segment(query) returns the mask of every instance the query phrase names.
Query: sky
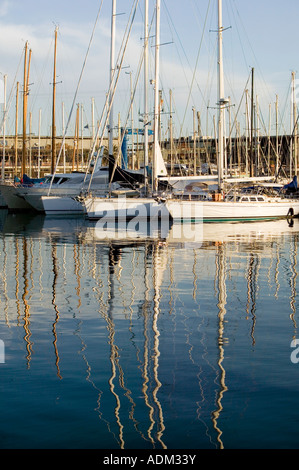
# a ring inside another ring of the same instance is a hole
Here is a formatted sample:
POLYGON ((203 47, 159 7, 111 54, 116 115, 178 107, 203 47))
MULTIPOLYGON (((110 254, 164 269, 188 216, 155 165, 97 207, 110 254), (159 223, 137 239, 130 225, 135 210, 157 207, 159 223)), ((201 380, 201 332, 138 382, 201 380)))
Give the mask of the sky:
MULTIPOLYGON (((16 89, 17 80, 23 87, 23 57, 26 40, 32 52, 30 68, 30 87, 28 110, 31 116, 31 131, 38 135, 41 117, 41 134, 51 133, 54 31, 58 27, 56 91, 56 126, 58 135, 62 134, 62 127, 68 123, 70 135, 74 133, 76 109, 80 105, 80 126, 85 136, 90 135, 92 124, 92 100, 94 104, 96 122, 101 119, 109 83, 111 20, 112 0, 14 0, 0 0, 0 80, 7 79, 6 98, 8 114, 5 134, 13 134, 15 129, 16 89)), ((275 103, 278 102, 279 128, 280 133, 290 133, 292 114, 291 91, 291 74, 298 69, 298 30, 299 0, 223 0, 223 43, 225 92, 231 103, 231 120, 240 122, 241 132, 245 132, 245 89, 251 90, 250 75, 254 67, 255 101, 259 115, 259 126, 261 134, 276 133, 275 103)), ((162 91, 163 106, 161 118, 163 135, 166 139, 169 134, 170 105, 173 113, 174 134, 186 136, 193 133, 193 109, 200 113, 202 134, 213 135, 213 120, 217 113, 217 0, 161 0, 161 35, 159 87, 162 91)), ((129 118, 134 127, 141 126, 144 101, 143 68, 138 79, 138 72, 143 51, 144 0, 139 1, 115 96, 113 111, 115 123, 119 119, 122 125, 129 118), (129 106, 131 90, 135 88, 137 82, 132 115, 129 106)), ((117 0, 116 33, 116 58, 119 50, 134 2, 133 0, 117 0)), ((149 80, 154 78, 155 30, 153 21, 150 37, 149 80)), ((154 87, 149 84, 149 107, 152 114, 154 99, 154 87)), ((151 23, 154 14, 155 0, 149 0, 149 15, 151 23)), ((296 78, 295 84, 299 94, 299 83, 296 78)), ((20 90, 19 103, 21 107, 22 94, 20 90)))

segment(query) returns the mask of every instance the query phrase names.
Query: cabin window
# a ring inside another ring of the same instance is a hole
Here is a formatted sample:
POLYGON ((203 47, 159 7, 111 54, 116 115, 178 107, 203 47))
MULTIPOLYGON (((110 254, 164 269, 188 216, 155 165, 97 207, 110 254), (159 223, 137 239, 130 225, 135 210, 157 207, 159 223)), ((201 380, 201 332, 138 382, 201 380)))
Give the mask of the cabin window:
POLYGON ((256 198, 254 197, 250 197, 250 201, 256 201, 256 198))
POLYGON ((248 197, 244 197, 240 200, 243 202, 248 202, 249 201, 248 197))
POLYGON ((65 177, 60 179, 62 180, 58 183, 61 184, 69 180, 69 178, 65 177))
POLYGON ((264 201, 264 199, 265 198, 261 197, 256 198, 259 200, 257 201, 264 201))

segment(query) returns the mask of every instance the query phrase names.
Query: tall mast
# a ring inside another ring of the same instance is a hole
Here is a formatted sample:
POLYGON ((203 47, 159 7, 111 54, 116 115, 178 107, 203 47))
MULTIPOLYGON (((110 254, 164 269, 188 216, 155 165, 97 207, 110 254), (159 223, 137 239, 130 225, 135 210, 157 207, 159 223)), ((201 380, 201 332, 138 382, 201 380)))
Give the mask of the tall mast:
POLYGON ((147 178, 148 156, 148 36, 149 32, 148 19, 148 0, 145 0, 145 11, 144 34, 144 165, 146 188, 147 186, 147 178))
POLYGON ((16 108, 15 127, 15 171, 15 175, 17 175, 18 157, 18 108, 19 90, 19 82, 17 82, 16 97, 16 108))
MULTIPOLYGON (((116 8, 116 0, 112 0, 112 6, 111 29, 111 39, 110 62, 110 90, 115 66, 115 30, 116 8)), ((113 155, 113 129, 114 125, 113 110, 113 105, 111 104, 112 98, 111 94, 113 93, 111 89, 110 96, 110 100, 109 105, 110 103, 109 128, 108 134, 109 138, 109 155, 113 155)))
POLYGON ((255 172, 254 159, 254 137, 253 133, 254 129, 254 68, 252 68, 251 92, 251 116, 250 137, 250 176, 253 177, 255 172))
POLYGON ((6 91, 7 75, 4 75, 4 94, 3 113, 3 148, 2 167, 2 182, 4 182, 5 176, 5 153, 6 147, 5 143, 6 139, 6 91))
POLYGON ((156 161, 158 149, 159 141, 158 142, 159 134, 159 71, 160 49, 160 0, 156 0, 156 35, 155 58, 155 84, 154 119, 154 144, 153 167, 153 190, 156 191, 157 189, 157 161, 156 161))
POLYGON ((224 157, 224 110, 225 106, 224 89, 223 66, 222 34, 223 30, 222 21, 222 0, 218 0, 218 104, 219 108, 218 125, 218 185, 220 190, 222 189, 223 179, 224 157))
MULTIPOLYGON (((62 102, 62 135, 64 135, 65 131, 65 115, 64 111, 65 105, 64 107, 64 102, 62 102)), ((63 141, 63 171, 65 174, 66 170, 66 158, 65 145, 65 141, 63 141)))
POLYGON ((23 90, 23 130, 22 151, 22 157, 21 174, 21 178, 26 171, 26 137, 27 115, 27 110, 26 105, 27 91, 26 87, 27 79, 27 63, 28 47, 28 43, 27 41, 25 45, 24 58, 24 69, 23 90))
POLYGON ((26 151, 26 138, 27 118, 27 108, 29 84, 29 73, 31 57, 31 49, 29 52, 29 57, 27 65, 28 47, 28 41, 25 45, 24 62, 24 69, 23 102, 23 138, 22 157, 21 176, 26 173, 26 160, 27 156, 26 151))
POLYGON ((42 111, 40 107, 39 112, 39 117, 38 134, 38 174, 38 178, 40 178, 40 174, 41 160, 40 144, 41 142, 41 125, 42 111))
POLYGON ((194 107, 192 108, 193 114, 193 151, 194 169, 194 176, 196 176, 196 143, 197 145, 196 138, 196 111, 194 107))
MULTIPOLYGON (((292 131, 293 137, 293 155, 294 171, 294 175, 297 175, 297 105, 295 93, 296 93, 295 87, 296 81, 296 76, 295 72, 292 72, 292 83, 293 97, 292 95, 293 108, 292 113, 293 111, 293 127, 292 131)), ((292 177, 293 176, 291 172, 290 173, 290 177, 292 177)), ((290 168, 292 168, 291 165, 290 168)))
POLYGON ((57 32, 58 28, 56 26, 55 31, 54 52, 54 59, 53 80, 53 93, 52 114, 52 150, 51 169, 51 173, 53 174, 55 170, 56 158, 56 125, 55 121, 56 105, 56 66, 57 44, 57 32))
POLYGON ((173 173, 173 125, 172 106, 172 90, 169 91, 170 110, 169 129, 170 147, 170 151, 171 165, 170 174, 172 177, 173 173))

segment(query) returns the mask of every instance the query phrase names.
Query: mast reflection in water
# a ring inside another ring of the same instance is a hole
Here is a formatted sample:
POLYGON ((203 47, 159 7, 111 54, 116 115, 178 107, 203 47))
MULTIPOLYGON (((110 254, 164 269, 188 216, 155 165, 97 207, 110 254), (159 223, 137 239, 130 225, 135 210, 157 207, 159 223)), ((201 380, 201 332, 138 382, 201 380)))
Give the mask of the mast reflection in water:
POLYGON ((1 339, 5 345, 5 363, 1 365, 1 448, 185 449, 266 448, 297 448, 299 442, 297 397, 299 365, 291 361, 291 341, 297 338, 297 249, 299 222, 295 219, 292 225, 285 221, 245 224, 205 224, 198 228, 199 238, 177 237, 179 227, 173 226, 161 236, 157 231, 149 237, 118 232, 114 239, 109 231, 99 240, 96 227, 83 219, 53 219, 40 216, 9 215, 2 211, 0 271, 1 339))

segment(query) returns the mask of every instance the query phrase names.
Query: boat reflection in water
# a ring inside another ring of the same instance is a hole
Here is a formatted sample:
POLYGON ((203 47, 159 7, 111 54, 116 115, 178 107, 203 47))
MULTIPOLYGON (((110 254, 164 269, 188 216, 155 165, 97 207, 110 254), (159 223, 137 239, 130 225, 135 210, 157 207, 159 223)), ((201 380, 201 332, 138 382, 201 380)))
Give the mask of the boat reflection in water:
POLYGON ((149 227, 129 224, 103 227, 81 218, 57 219, 49 217, 3 214, 1 245, 1 335, 6 347, 6 365, 2 379, 2 447, 165 449, 255 447, 296 447, 298 440, 296 421, 294 366, 284 353, 297 333, 296 312, 296 267, 299 224, 297 220, 241 224, 189 224, 149 227), (281 404, 281 389, 287 382, 286 403, 281 404), (279 421, 284 422, 284 434, 279 431, 279 421))

